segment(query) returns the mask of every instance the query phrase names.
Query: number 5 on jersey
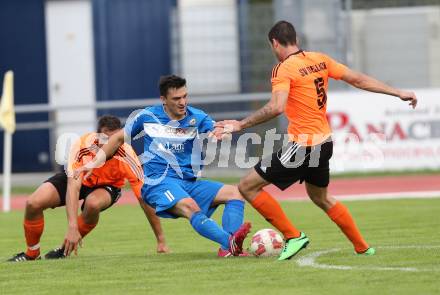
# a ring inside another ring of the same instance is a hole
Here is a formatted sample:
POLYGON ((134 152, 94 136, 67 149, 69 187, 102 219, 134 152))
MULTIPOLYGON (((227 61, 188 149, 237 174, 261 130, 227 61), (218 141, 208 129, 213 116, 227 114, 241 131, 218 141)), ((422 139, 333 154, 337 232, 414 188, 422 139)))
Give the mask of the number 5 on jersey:
POLYGON ((321 109, 325 106, 327 99, 327 97, 324 86, 324 81, 322 77, 320 77, 314 80, 314 81, 317 93, 318 99, 317 97, 317 102, 319 109, 321 109))

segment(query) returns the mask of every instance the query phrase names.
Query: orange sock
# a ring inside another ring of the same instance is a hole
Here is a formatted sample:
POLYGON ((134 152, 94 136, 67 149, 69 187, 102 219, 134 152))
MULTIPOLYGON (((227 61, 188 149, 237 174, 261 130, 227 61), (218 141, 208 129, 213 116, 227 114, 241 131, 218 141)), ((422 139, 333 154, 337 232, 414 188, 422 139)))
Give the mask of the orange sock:
POLYGON ((89 224, 85 223, 82 215, 80 215, 77 220, 78 224, 78 229, 80 233, 83 238, 91 231, 95 228, 97 224, 89 224))
POLYGON ((283 234, 285 239, 297 238, 302 234, 297 230, 285 214, 280 205, 270 194, 265 191, 261 191, 251 203, 252 206, 269 222, 283 234))
POLYGON ((24 230, 27 247, 26 255, 33 258, 37 258, 40 253, 40 246, 39 242, 44 229, 44 217, 36 220, 29 220, 25 219, 23 223, 24 230))
POLYGON ((327 215, 334 221, 346 236, 350 240, 354 246, 356 252, 360 253, 366 251, 369 247, 363 238, 352 217, 348 209, 342 204, 342 203, 338 202, 327 211, 327 215))

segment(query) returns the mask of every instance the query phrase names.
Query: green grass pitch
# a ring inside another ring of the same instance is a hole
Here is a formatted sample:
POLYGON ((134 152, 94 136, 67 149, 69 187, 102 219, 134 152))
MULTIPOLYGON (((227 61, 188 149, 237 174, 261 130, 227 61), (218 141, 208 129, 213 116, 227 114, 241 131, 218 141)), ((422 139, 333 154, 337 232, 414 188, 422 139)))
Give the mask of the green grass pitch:
MULTIPOLYGON (((377 255, 372 257, 354 256, 350 244, 325 214, 309 202, 282 202, 283 207, 296 225, 310 236, 311 245, 291 261, 279 262, 272 258, 242 258, 220 259, 216 257, 217 245, 198 236, 184 219, 162 221, 172 254, 162 255, 155 254, 155 240, 140 208, 132 206, 114 207, 102 213, 99 225, 85 240, 78 256, 64 260, 17 263, 2 262, 14 254, 25 249, 22 228, 22 212, 14 212, 0 215, 0 294, 174 294, 287 294, 291 295, 308 294, 440 294, 440 220, 439 215, 440 199, 361 201, 346 202, 367 240, 377 248, 377 255), (316 258, 318 265, 354 267, 353 269, 323 269, 298 265, 298 260, 314 253, 332 249, 341 249, 316 258), (405 271, 394 268, 410 268, 405 271)), ((41 243, 43 253, 56 246, 62 241, 66 227, 65 210, 61 208, 47 211, 45 231, 41 243)), ((253 231, 271 226, 247 205, 245 218, 253 223, 253 231)), ((219 221, 222 214, 220 209, 213 217, 219 221)))

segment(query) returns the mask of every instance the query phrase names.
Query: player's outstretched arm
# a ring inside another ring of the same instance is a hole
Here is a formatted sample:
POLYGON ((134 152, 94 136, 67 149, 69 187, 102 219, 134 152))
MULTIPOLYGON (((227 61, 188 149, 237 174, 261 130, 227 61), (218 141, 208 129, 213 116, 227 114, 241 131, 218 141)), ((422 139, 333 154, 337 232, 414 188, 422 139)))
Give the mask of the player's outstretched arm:
POLYGON ((217 139, 221 139, 224 133, 229 133, 236 132, 259 124, 270 120, 274 118, 283 113, 288 97, 288 91, 277 91, 273 93, 269 102, 261 108, 241 121, 231 120, 220 121, 215 124, 216 129, 213 132, 217 139))
POLYGON ((68 227, 67 232, 65 236, 64 243, 64 255, 69 256, 73 251, 77 256, 78 243, 81 247, 81 236, 78 229, 77 216, 78 218, 78 207, 80 190, 82 183, 82 176, 76 179, 72 177, 68 177, 66 195, 66 211, 68 223, 68 227))
POLYGON ((111 158, 116 152, 120 146, 124 143, 125 135, 124 131, 125 130, 121 129, 110 137, 107 143, 102 146, 98 151, 92 161, 89 162, 85 165, 74 170, 74 178, 76 179, 83 175, 85 179, 90 175, 93 169, 100 167, 105 163, 107 159, 111 158))
POLYGON ((382 82, 362 73, 358 72, 348 69, 344 75, 342 76, 342 80, 355 87, 364 90, 372 92, 385 94, 397 97, 404 101, 409 101, 409 105, 415 108, 417 104, 417 98, 414 92, 405 91, 398 89, 392 87, 382 82))
POLYGON ((139 197, 138 201, 146 216, 155 235, 157 242, 157 253, 169 253, 170 251, 166 243, 165 237, 161 224, 159 217, 156 215, 154 209, 152 208, 147 204, 140 198, 139 197))
POLYGON ((245 129, 259 124, 270 120, 274 118, 283 113, 288 97, 288 91, 277 91, 273 93, 272 92, 272 96, 269 102, 264 106, 255 112, 244 119, 240 121, 240 125, 241 129, 245 129))
MULTIPOLYGON (((110 136, 107 143, 103 145, 96 155, 95 160, 97 165, 98 164, 103 164, 106 160, 110 158, 115 154, 118 149, 124 142, 124 135, 125 137, 124 129, 122 129, 111 136, 110 136)), ((98 166, 92 166, 95 167, 100 167, 98 166)))

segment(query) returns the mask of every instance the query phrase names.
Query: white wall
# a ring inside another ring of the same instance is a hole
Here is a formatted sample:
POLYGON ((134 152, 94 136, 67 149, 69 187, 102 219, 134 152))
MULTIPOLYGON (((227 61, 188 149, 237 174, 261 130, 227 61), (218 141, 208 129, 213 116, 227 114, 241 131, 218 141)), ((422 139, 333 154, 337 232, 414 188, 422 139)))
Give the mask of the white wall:
MULTIPOLYGON (((93 43, 92 8, 89 0, 77 0, 58 1, 48 0, 45 4, 47 47, 48 73, 49 79, 49 103, 54 106, 71 107, 95 103, 95 77, 93 43)), ((55 134, 57 139, 61 134, 68 132, 82 133, 94 131, 96 123, 96 114, 94 109, 82 109, 64 110, 57 113, 55 134)))
POLYGON ((430 10, 427 17, 428 19, 429 32, 430 36, 429 55, 429 68, 430 82, 432 87, 440 87, 440 8, 436 6, 436 9, 430 10))
POLYGON ((357 69, 389 83, 394 86, 407 88, 416 87, 439 87, 440 80, 440 7, 422 7, 398 8, 365 10, 354 10, 352 16, 352 33, 354 64, 353 66, 357 69))
POLYGON ((236 0, 180 0, 178 3, 178 26, 177 31, 179 35, 179 44, 181 68, 181 73, 188 81, 189 90, 191 94, 195 94, 234 93, 240 91, 240 74, 239 43, 236 0))

